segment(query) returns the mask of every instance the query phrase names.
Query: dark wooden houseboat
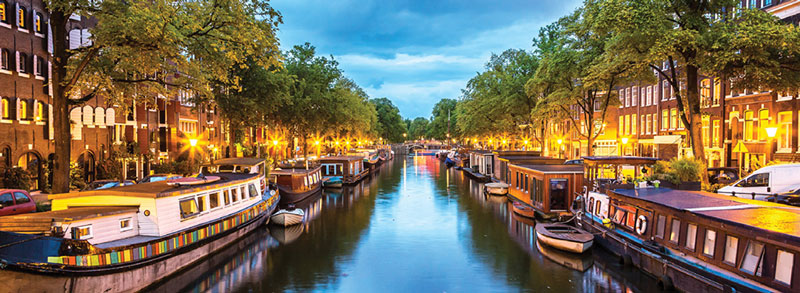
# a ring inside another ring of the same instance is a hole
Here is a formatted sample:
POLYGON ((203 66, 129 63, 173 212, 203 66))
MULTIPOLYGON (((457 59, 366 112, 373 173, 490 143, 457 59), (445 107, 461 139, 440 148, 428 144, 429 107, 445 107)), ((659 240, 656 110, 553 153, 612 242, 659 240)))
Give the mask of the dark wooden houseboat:
POLYGON ((320 159, 321 169, 323 178, 331 178, 340 177, 343 184, 355 184, 369 174, 369 169, 364 166, 363 161, 363 157, 357 156, 336 156, 334 157, 325 157, 320 159))
POLYGON ((531 152, 495 152, 494 166, 493 171, 493 177, 498 180, 505 182, 507 182, 510 175, 509 165, 514 164, 519 165, 523 164, 534 165, 555 165, 562 164, 565 160, 556 158, 537 156, 538 152, 529 151, 531 152))
POLYGON ((509 196, 514 198, 534 208, 538 216, 546 218, 569 215, 571 214, 570 207, 575 199, 575 193, 583 190, 583 167, 575 165, 546 165, 510 164, 509 169, 509 196))
POLYGON ((281 195, 280 203, 285 204, 296 203, 320 191, 322 187, 322 175, 320 166, 315 166, 307 169, 303 168, 292 168, 272 170, 270 173, 270 181, 276 183, 281 195))

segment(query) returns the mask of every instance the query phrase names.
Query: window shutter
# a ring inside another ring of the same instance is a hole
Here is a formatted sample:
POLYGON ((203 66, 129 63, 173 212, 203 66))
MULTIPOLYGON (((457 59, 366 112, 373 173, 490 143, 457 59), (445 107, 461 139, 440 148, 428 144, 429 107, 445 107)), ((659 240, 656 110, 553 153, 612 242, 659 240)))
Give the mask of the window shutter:
POLYGON ((46 37, 47 43, 47 49, 48 53, 53 53, 53 48, 52 29, 50 24, 48 21, 47 26, 47 39, 46 37))
POLYGON ((34 99, 30 102, 33 104, 32 107, 32 114, 30 115, 32 119, 30 119, 36 121, 37 116, 38 118, 38 114, 39 102, 36 100, 34 99))
POLYGON ((20 27, 19 16, 19 9, 20 11, 19 3, 16 3, 15 7, 16 7, 13 14, 16 21, 17 26, 20 27))
POLYGON ((18 98, 15 98, 15 104, 14 111, 15 115, 14 119, 17 120, 19 120, 20 116, 20 101, 22 101, 18 98))
POLYGON ((19 68, 20 58, 20 53, 21 52, 17 51, 15 53, 16 60, 15 58, 15 65, 13 66, 17 67, 17 72, 21 72, 19 68))
POLYGON ((80 29, 71 29, 69 33, 69 46, 70 50, 73 50, 79 48, 81 40, 81 33, 80 29))
POLYGON ((47 139, 54 139, 54 135, 53 116, 53 110, 52 105, 48 104, 48 114, 47 118, 48 126, 48 135, 47 139))
POLYGON ((32 65, 34 75, 39 75, 38 60, 38 56, 34 55, 33 54, 31 60, 32 58, 33 67, 32 65))

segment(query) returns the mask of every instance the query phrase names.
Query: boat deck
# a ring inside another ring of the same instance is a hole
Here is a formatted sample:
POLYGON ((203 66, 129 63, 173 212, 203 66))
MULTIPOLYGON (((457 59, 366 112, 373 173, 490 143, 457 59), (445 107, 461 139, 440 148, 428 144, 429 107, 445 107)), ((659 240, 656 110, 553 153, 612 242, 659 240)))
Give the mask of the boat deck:
POLYGON ((167 197, 172 195, 190 193, 197 190, 202 190, 211 189, 224 186, 233 182, 246 180, 261 175, 255 174, 231 173, 215 173, 204 175, 209 176, 219 176, 220 180, 203 184, 175 186, 168 184, 169 180, 116 187, 107 189, 66 193, 62 194, 51 194, 48 199, 58 199, 88 196, 101 196, 105 195, 112 196, 124 196, 154 198, 167 197))
POLYGON ((95 247, 102 249, 116 247, 120 247, 137 244, 144 243, 161 238, 156 236, 144 236, 139 235, 131 237, 103 243, 94 244, 95 247))
POLYGON ((784 239, 789 238, 796 243, 800 243, 800 208, 793 207, 774 203, 745 199, 705 192, 676 190, 665 188, 648 188, 646 189, 619 189, 613 190, 614 193, 628 197, 635 198, 656 204, 693 213, 700 216, 710 218, 727 224, 763 230, 767 234, 779 235, 784 239))

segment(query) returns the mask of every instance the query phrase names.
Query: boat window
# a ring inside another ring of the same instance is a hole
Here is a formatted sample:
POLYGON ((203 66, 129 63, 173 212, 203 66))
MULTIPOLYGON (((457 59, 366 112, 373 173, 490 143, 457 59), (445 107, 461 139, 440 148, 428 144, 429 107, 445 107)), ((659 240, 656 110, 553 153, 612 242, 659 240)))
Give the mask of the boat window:
POLYGON ((197 201, 198 207, 199 212, 203 212, 207 210, 207 206, 206 204, 208 200, 207 201, 207 196, 203 195, 205 196, 201 196, 197 197, 197 201))
POLYGON ((685 245, 687 249, 693 250, 696 248, 697 224, 688 224, 687 227, 687 232, 686 241, 685 245))
POLYGON ((231 204, 230 194, 229 190, 225 190, 224 189, 223 194, 224 203, 226 206, 231 204))
POLYGON ((666 221, 666 217, 663 215, 658 215, 657 227, 656 232, 656 237, 663 239, 664 237, 666 221))
POLYGON ((626 226, 632 229, 635 227, 636 218, 637 218, 634 212, 628 211, 627 212, 627 213, 625 225, 626 226))
POLYGON ((738 238, 731 236, 726 236, 726 240, 724 256, 724 262, 725 262, 731 265, 735 265, 738 254, 738 238))
POLYGON ((741 270, 750 274, 754 274, 757 276, 761 276, 763 264, 764 244, 752 240, 749 241, 743 257, 741 266, 740 268, 741 270))
POLYGON ((671 232, 670 234, 669 241, 677 244, 678 243, 680 228, 680 220, 676 219, 673 219, 671 225, 671 232))
POLYGON ((194 198, 190 198, 186 199, 180 200, 179 205, 180 206, 181 218, 183 219, 194 216, 198 213, 199 213, 197 205, 197 203, 194 198))
POLYGON ((14 205, 13 199, 11 193, 5 193, 1 195, 0 196, 0 206, 5 207, 11 206, 14 205))
MULTIPOLYGON (((240 187, 240 195, 242 200, 246 199, 248 198, 248 195, 245 184, 240 187)), ((249 197, 253 197, 251 196, 253 195, 249 196, 249 197)))
POLYGON ((785 284, 791 286, 791 282, 793 269, 794 259, 794 254, 783 250, 778 250, 776 263, 775 280, 776 280, 785 284))
POLYGON ((131 218, 124 218, 119 220, 120 228, 120 232, 128 231, 133 229, 133 227, 131 225, 131 218))
POLYGON ((256 197, 258 194, 258 192, 254 184, 249 184, 248 188, 249 186, 250 197, 256 197))
POLYGON ((89 239, 93 238, 93 231, 91 223, 90 225, 79 226, 72 229, 72 239, 83 240, 89 239))
POLYGON ((304 186, 308 186, 309 184, 309 182, 308 177, 303 177, 304 181, 304 186))
POLYGON ((20 192, 14 192, 14 194, 15 200, 17 205, 30 202, 30 200, 24 193, 20 192))
POLYGON ((219 192, 215 192, 217 193, 213 193, 209 194, 209 209, 213 209, 219 206, 219 192))
POLYGON ((526 174, 525 176, 524 187, 523 189, 527 192, 529 184, 528 185, 529 180, 529 176, 526 174))
POLYGON ((595 205, 595 211, 596 215, 600 216, 604 216, 605 215, 601 215, 602 202, 598 200, 595 205))
POLYGON ((771 174, 767 172, 765 173, 759 173, 751 175, 744 179, 738 182, 735 186, 740 187, 767 187, 769 184, 769 174, 771 174))
POLYGON ((706 255, 713 257, 715 253, 716 233, 716 231, 708 229, 706 231, 704 243, 703 253, 706 255))
POLYGON ((567 189, 568 183, 567 179, 550 179, 550 210, 566 210, 568 203, 568 193, 567 189))
POLYGON ((615 210, 613 219, 612 219, 615 223, 620 224, 624 223, 625 215, 627 214, 625 210, 621 209, 615 207, 615 210))
POLYGON ((593 196, 591 199, 590 197, 589 203, 586 207, 588 213, 592 214, 595 212, 593 211, 595 199, 593 196))
POLYGON ((221 173, 233 173, 234 171, 235 166, 233 165, 222 165, 218 166, 218 172, 221 173))
POLYGON ((230 194, 231 198, 231 201, 234 203, 240 200, 237 190, 235 188, 233 189, 229 189, 230 194))

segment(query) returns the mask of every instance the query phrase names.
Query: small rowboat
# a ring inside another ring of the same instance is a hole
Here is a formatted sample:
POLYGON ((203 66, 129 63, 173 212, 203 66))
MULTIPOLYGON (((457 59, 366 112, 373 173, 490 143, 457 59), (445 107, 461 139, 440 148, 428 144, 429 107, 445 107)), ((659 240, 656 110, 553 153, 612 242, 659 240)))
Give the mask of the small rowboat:
POLYGON ((537 239, 543 243, 552 247, 562 250, 575 253, 582 253, 589 249, 593 243, 593 236, 592 234, 577 228, 564 224, 537 224, 535 228, 537 239))
POLYGON ((182 186, 200 185, 203 184, 215 182, 220 180, 220 176, 202 176, 198 175, 197 177, 188 177, 170 180, 167 183, 168 185, 177 187, 182 186))
POLYGON ((504 183, 500 183, 494 182, 496 183, 488 183, 484 185, 485 190, 488 194, 495 195, 505 195, 508 193, 508 189, 509 185, 504 183))
POLYGON ((534 218, 535 216, 535 211, 532 207, 528 205, 518 201, 514 201, 512 207, 513 212, 521 216, 527 217, 530 218, 534 218))
POLYGON ((282 209, 276 212, 271 216, 270 220, 274 223, 285 227, 294 225, 299 224, 303 222, 304 214, 304 210, 291 207, 288 209, 282 209))
POLYGON ((336 176, 332 177, 325 177, 323 180, 323 186, 326 188, 341 188, 343 183, 342 179, 343 178, 339 176, 336 176))

